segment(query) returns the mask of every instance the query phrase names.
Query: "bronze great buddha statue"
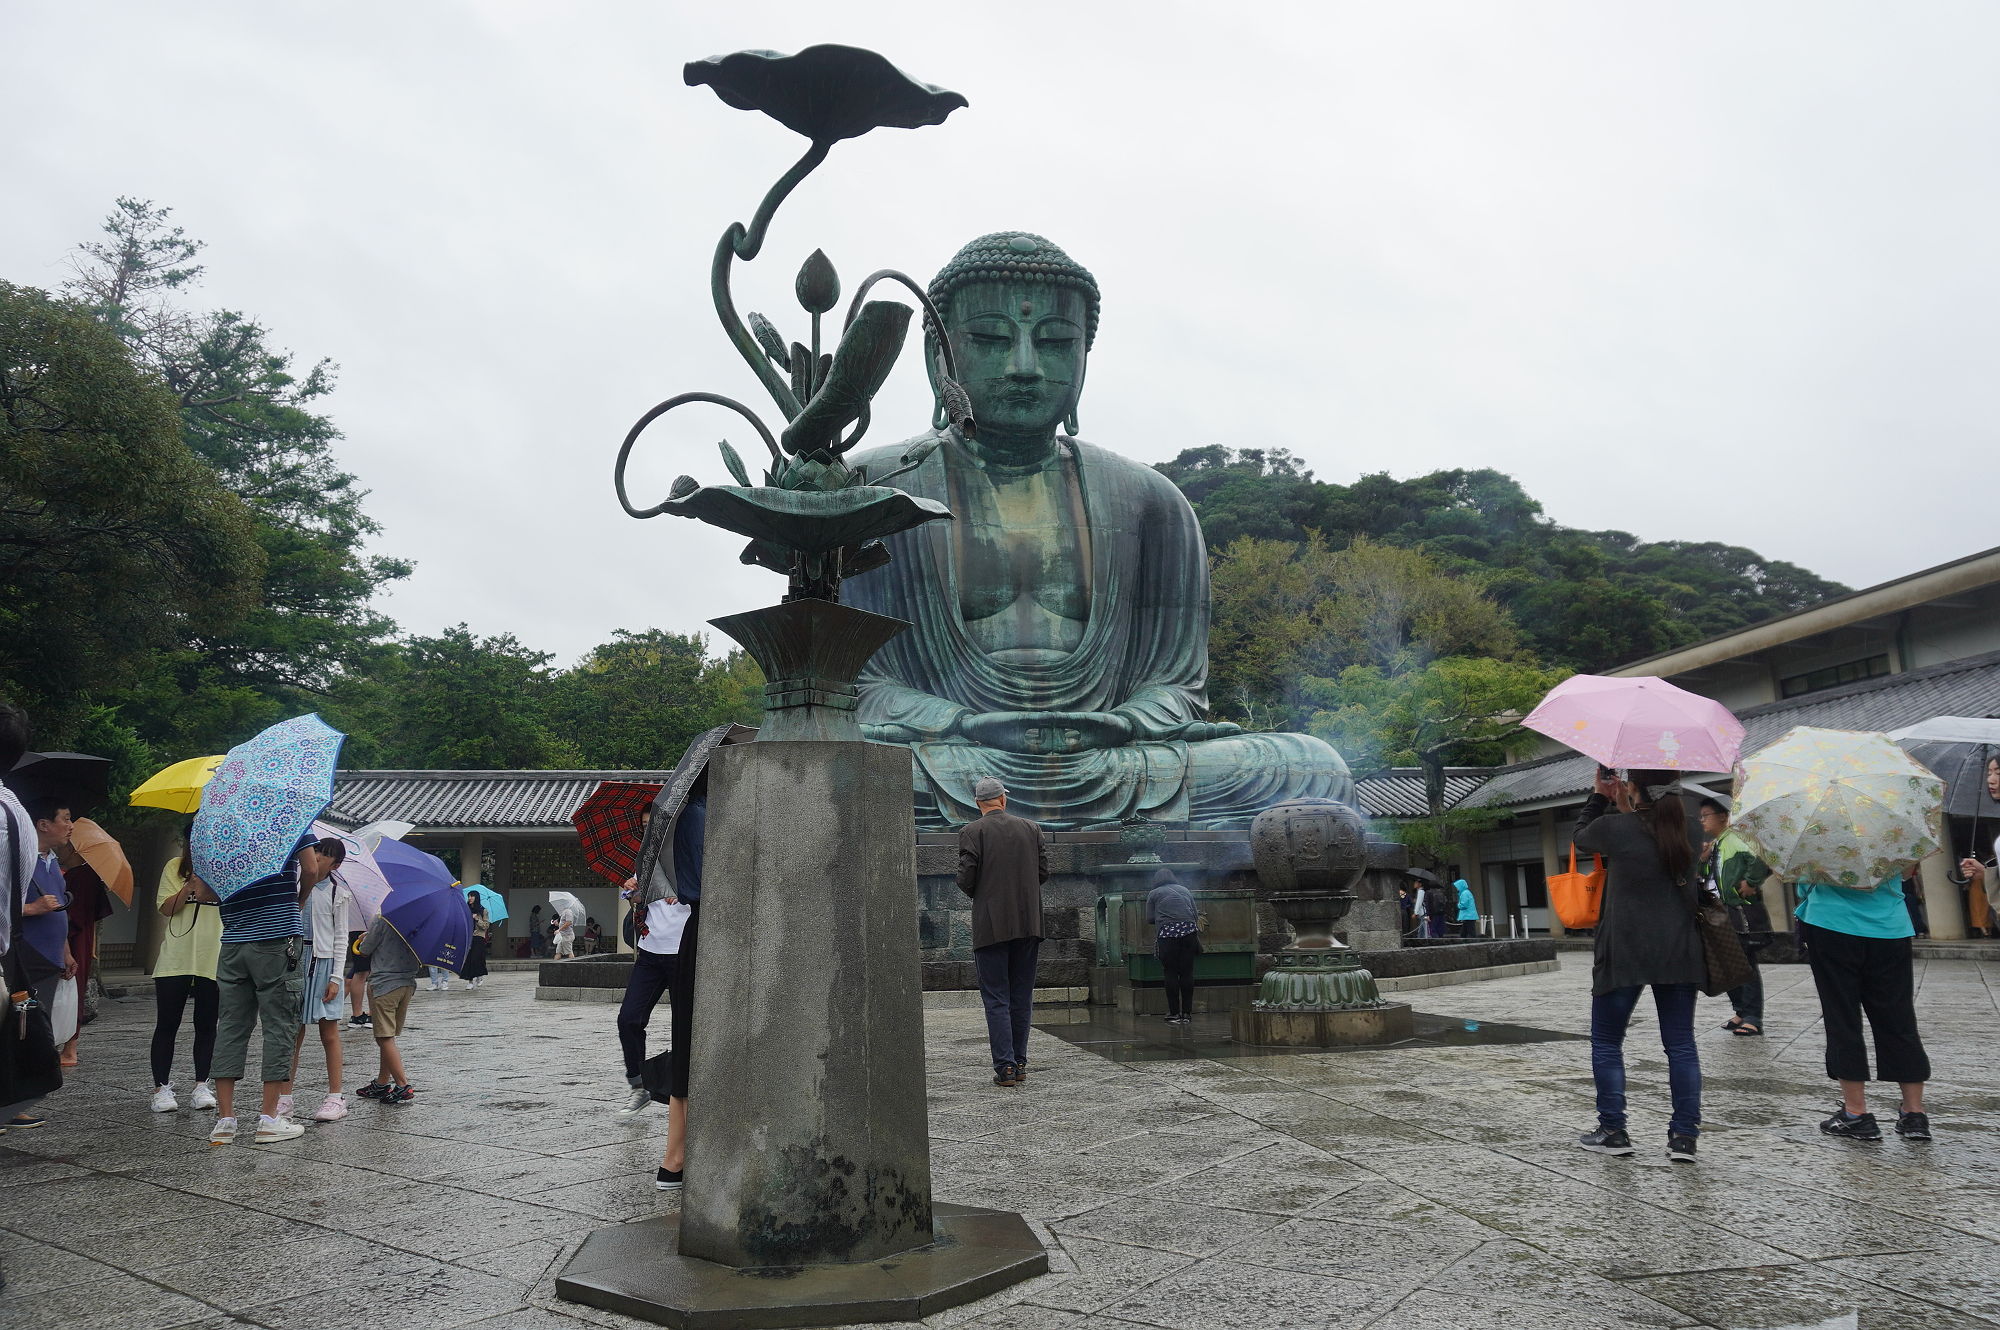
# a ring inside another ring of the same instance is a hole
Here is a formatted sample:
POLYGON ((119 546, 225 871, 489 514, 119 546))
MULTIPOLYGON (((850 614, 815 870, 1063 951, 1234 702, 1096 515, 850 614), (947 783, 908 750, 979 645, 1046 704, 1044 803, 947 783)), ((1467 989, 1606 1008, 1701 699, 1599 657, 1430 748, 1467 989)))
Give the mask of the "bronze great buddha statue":
POLYGON ((882 647, 860 677, 860 717, 866 737, 912 747, 919 826, 944 829, 976 818, 972 782, 989 774, 1005 781, 1013 810, 1053 828, 1101 827, 1138 817, 1205 828, 1240 827, 1273 803, 1304 797, 1347 799, 1353 784, 1339 753, 1310 734, 1249 732, 1205 719, 1210 583, 1197 516, 1176 486, 1151 467, 1075 437, 1077 409, 1101 305, 1092 274, 1040 236, 1016 232, 982 236, 960 251, 929 286, 977 425, 971 436, 949 421, 942 398, 930 433, 855 459, 880 473, 927 440, 938 446, 893 483, 913 496, 940 501, 957 517, 890 536, 891 563, 845 584, 846 604, 911 621, 914 626, 882 647))

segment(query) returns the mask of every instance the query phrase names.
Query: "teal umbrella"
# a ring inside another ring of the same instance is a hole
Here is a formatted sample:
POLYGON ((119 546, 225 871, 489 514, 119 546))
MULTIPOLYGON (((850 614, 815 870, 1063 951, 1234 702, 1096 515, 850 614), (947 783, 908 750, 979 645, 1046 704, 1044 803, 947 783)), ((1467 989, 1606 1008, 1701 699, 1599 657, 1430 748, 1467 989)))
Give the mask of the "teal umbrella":
POLYGON ((476 896, 490 923, 497 924, 509 918, 509 912, 504 900, 499 893, 479 884, 468 884, 462 888, 467 893, 476 896))
POLYGON ((281 871, 332 797, 334 775, 344 735, 326 725, 316 714, 307 714, 272 726, 230 750, 206 787, 190 835, 195 872, 218 898, 226 899, 253 883, 281 871))

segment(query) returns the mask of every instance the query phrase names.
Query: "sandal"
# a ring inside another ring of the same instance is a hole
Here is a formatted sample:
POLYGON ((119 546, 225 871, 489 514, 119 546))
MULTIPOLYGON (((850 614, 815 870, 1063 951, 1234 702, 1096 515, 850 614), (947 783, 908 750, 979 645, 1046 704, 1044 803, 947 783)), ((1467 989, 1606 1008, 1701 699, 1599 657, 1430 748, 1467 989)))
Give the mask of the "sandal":
POLYGON ((1736 1031, 1743 1023, 1740 1017, 1732 1015, 1722 1028, 1732 1032, 1736 1031))
POLYGON ((1746 1023, 1739 1023, 1729 1028, 1732 1035, 1747 1037, 1761 1037, 1763 1033, 1757 1026, 1746 1023))

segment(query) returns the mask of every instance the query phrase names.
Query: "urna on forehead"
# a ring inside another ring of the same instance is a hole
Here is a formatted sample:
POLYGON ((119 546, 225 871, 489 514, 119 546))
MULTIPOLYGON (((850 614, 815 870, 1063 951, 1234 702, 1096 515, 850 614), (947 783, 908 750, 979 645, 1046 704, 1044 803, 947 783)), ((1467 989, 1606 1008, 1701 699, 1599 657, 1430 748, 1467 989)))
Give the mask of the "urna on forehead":
POLYGON ((1028 283, 1075 291, 1082 295, 1086 308, 1085 347, 1093 343, 1099 320, 1101 300, 1095 277, 1059 247, 1040 236, 1024 232, 999 232, 982 236, 965 245, 934 278, 927 291, 941 313, 945 312, 954 293, 976 283, 1028 283))

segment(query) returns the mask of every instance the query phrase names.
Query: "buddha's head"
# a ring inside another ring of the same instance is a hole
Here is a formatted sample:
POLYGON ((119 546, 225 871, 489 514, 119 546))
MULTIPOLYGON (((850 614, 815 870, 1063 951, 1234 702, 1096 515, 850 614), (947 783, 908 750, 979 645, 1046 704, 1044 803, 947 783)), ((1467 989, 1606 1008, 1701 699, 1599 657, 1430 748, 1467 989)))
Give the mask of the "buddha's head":
POLYGON ((1018 231, 984 235, 961 249, 932 282, 928 291, 943 320, 960 380, 968 395, 983 439, 1048 438, 1063 424, 1073 433, 1087 355, 1099 321, 1099 293, 1094 277, 1057 247, 1038 236, 1018 231))

